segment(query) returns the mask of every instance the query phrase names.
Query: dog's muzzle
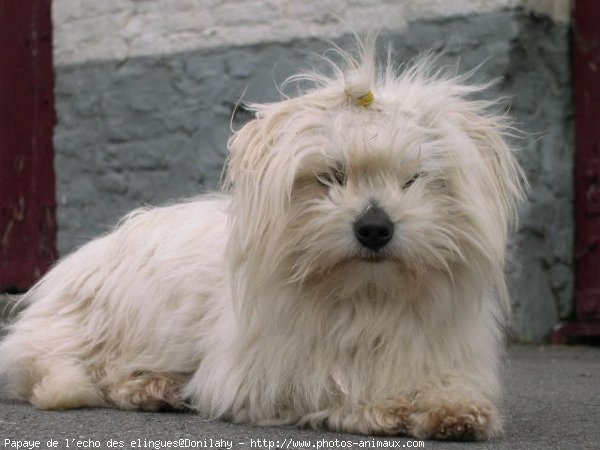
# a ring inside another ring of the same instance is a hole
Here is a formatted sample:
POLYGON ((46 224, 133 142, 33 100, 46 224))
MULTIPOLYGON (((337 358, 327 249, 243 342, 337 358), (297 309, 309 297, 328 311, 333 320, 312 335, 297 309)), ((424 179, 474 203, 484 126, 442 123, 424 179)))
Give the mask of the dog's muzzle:
POLYGON ((376 251, 381 249, 392 239, 394 231, 394 224, 387 213, 377 205, 370 205, 367 209, 358 219, 354 224, 354 234, 361 245, 371 250, 376 251))

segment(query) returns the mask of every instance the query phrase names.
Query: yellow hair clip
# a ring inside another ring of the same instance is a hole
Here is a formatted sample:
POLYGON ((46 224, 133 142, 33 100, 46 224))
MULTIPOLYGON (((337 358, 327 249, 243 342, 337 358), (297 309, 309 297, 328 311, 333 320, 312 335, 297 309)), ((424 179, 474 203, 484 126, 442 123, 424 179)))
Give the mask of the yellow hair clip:
POLYGON ((370 89, 367 93, 356 99, 358 105, 365 107, 366 107, 370 106, 373 102, 374 100, 374 96, 371 90, 370 89))

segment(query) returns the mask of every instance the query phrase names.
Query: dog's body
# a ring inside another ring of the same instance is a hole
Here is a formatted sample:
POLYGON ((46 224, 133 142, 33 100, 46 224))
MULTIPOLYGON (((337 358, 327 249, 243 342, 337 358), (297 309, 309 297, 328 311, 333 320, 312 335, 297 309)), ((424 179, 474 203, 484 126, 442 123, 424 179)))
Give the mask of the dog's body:
POLYGON ((502 137, 503 119, 485 113, 484 104, 463 98, 478 89, 462 86, 456 79, 428 78, 423 64, 399 76, 388 70, 376 83, 373 45, 366 45, 350 76, 312 77, 319 86, 301 96, 272 105, 255 105, 258 115, 232 138, 228 175, 230 195, 207 196, 178 205, 133 212, 110 234, 93 241, 63 260, 23 298, 27 306, 0 347, 0 368, 13 380, 13 393, 44 410, 109 405, 145 409, 191 406, 205 416, 260 423, 294 423, 364 434, 409 434, 419 437, 486 439, 500 434, 498 362, 506 302, 503 269, 508 225, 514 217, 514 204, 521 194, 521 172, 502 137))

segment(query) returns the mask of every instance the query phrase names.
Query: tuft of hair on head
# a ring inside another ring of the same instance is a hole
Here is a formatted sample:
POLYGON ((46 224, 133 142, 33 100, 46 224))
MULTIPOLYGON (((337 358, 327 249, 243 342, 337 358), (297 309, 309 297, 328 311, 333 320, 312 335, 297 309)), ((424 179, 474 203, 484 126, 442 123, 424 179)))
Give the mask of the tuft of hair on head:
POLYGON ((344 89, 349 98, 357 104, 366 107, 371 105, 374 101, 373 88, 376 76, 376 48, 377 35, 371 34, 362 39, 357 36, 356 40, 357 44, 358 58, 356 59, 346 53, 342 53, 346 61, 347 67, 343 77, 344 83, 344 89))
MULTIPOLYGON (((373 91, 377 78, 377 34, 372 33, 365 36, 354 35, 354 50, 347 50, 332 41, 326 41, 330 46, 328 50, 321 54, 312 53, 311 55, 318 64, 318 68, 293 75, 287 78, 282 84, 279 90, 284 100, 292 100, 298 97, 318 93, 320 104, 327 98, 335 103, 341 99, 340 94, 346 99, 355 104, 365 107, 371 105, 375 99, 373 91), (284 92, 289 85, 297 88, 296 95, 288 95, 284 92)), ((257 111, 268 109, 268 105, 252 104, 257 111)))
POLYGON ((362 68, 358 68, 346 74, 344 79, 345 85, 345 91, 350 98, 358 105, 366 107, 371 105, 374 100, 374 95, 371 89, 372 83, 367 74, 360 70, 362 68))

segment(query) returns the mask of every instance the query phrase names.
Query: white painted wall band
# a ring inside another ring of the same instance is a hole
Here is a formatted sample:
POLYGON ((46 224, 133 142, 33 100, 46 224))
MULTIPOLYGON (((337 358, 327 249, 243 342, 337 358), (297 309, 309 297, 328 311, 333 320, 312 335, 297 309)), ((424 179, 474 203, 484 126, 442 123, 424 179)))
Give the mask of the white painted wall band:
POLYGON ((299 0, 54 0, 53 7, 55 65, 75 64, 93 60, 120 60, 136 56, 164 54, 221 46, 238 46, 263 42, 284 41, 296 38, 317 37, 333 38, 352 30, 363 32, 374 28, 400 30, 413 20, 490 12, 502 9, 520 7, 551 17, 558 22, 568 22, 570 14, 570 0, 325 0, 319 1, 299 0))

